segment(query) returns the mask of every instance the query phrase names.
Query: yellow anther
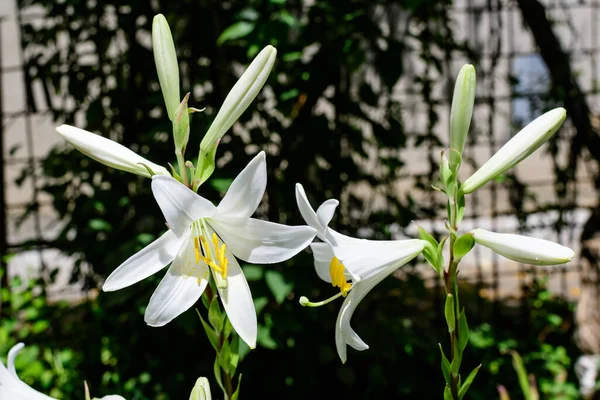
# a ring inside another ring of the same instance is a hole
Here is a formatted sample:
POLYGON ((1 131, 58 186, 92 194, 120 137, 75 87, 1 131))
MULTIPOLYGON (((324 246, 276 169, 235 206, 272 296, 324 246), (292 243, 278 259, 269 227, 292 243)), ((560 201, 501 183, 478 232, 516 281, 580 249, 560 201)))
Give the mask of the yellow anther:
POLYGON ((227 276, 227 269, 228 261, 225 255, 226 247, 224 243, 219 246, 219 239, 215 232, 213 233, 212 242, 214 249, 214 259, 213 256, 212 249, 209 245, 208 241, 201 235, 194 238, 195 249, 196 253, 196 264, 201 260, 221 275, 224 280, 227 276), (201 255, 199 251, 200 244, 201 242, 204 255, 201 255))
POLYGON ((342 294, 345 297, 353 285, 351 283, 347 282, 345 274, 345 267, 341 261, 336 257, 334 256, 330 263, 330 273, 332 286, 339 287, 342 294))
POLYGON ((200 246, 198 237, 194 237, 194 242, 195 258, 196 264, 198 264, 200 260, 201 255, 200 252, 200 246))

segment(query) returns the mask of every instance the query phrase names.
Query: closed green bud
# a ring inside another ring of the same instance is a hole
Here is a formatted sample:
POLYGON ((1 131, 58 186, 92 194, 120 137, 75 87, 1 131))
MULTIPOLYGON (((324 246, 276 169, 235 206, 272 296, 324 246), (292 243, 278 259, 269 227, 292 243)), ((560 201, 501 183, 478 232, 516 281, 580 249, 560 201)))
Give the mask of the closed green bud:
POLYGON ((191 392, 189 400, 212 400, 209 382, 205 377, 198 378, 194 387, 191 392))
POLYGON ((167 110, 168 116, 172 122, 175 117, 176 111, 180 103, 180 95, 179 72, 177 58, 174 43, 170 29, 165 17, 161 14, 157 14, 153 19, 152 32, 152 43, 155 63, 160 84, 167 110))
POLYGON ((189 93, 188 92, 178 107, 175 113, 175 115, 172 121, 173 129, 174 141, 176 152, 183 152, 187 145, 189 139, 190 125, 188 106, 189 93))
POLYGON ((237 120, 255 98, 264 85, 271 71, 274 64, 277 51, 274 47, 269 45, 264 48, 255 58, 244 73, 236 83, 227 96, 209 129, 201 142, 197 168, 193 183, 194 190, 209 178, 214 170, 214 161, 217 147, 220 140, 237 120))
POLYGON ((550 139, 563 123, 566 117, 566 110, 563 108, 557 108, 547 112, 530 123, 512 138, 499 150, 482 166, 471 176, 465 181, 462 187, 464 193, 467 194, 472 192, 494 178, 508 170, 530 155, 549 139, 550 139))
MULTIPOLYGON (((472 117, 475 97, 476 81, 476 74, 473 65, 467 64, 461 68, 455 84, 452 102, 450 118, 450 147, 458 152, 458 154, 462 154, 467 137, 472 117)), ((450 152, 450 164, 457 165, 461 162, 458 156, 450 152)))

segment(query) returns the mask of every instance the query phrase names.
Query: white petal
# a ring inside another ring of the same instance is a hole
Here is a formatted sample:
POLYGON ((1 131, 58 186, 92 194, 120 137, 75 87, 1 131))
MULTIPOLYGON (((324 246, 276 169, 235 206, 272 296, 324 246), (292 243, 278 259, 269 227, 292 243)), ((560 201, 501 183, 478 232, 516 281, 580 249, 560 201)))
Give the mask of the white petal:
POLYGON ((228 260, 227 283, 227 287, 223 289, 218 287, 218 292, 228 317, 233 327, 243 341, 252 349, 256 347, 257 331, 257 317, 251 293, 245 277, 237 261, 231 252, 227 248, 226 255, 228 260))
POLYGON ((317 230, 317 235, 320 239, 325 241, 325 237, 326 225, 321 224, 319 218, 314 210, 310 204, 307 198, 305 191, 303 187, 300 183, 296 183, 296 198, 298 207, 301 214, 307 224, 311 227, 317 230))
POLYGON ((212 203, 192 191, 184 185, 172 177, 156 176, 152 180, 152 190, 155 198, 166 220, 169 227, 179 236, 189 227, 193 221, 211 215, 214 211, 215 207, 212 203))
POLYGON ((329 241, 332 245, 334 253, 356 280, 366 279, 378 273, 390 263, 399 263, 404 264, 420 254, 423 249, 423 242, 417 239, 403 240, 395 240, 391 241, 385 240, 378 241, 362 239, 352 238, 329 229, 329 233, 333 239, 329 241))
POLYGON ((96 134, 68 125, 62 125, 55 129, 60 135, 78 150, 87 156, 110 167, 150 178, 150 174, 143 164, 150 168, 154 174, 158 175, 171 176, 165 168, 154 163, 144 158, 127 148, 111 140, 96 134))
POLYGON ((24 343, 19 343, 15 345, 9 350, 9 351, 7 360, 8 370, 15 378, 18 378, 15 367, 15 361, 18 354, 24 347, 24 343))
POLYGON ((534 265, 553 265, 566 263, 574 257, 575 253, 569 248, 550 241, 536 238, 513 234, 507 234, 491 232, 483 229, 474 229, 472 233, 476 242, 477 243, 491 249, 501 255, 514 261, 534 265))
POLYGON ((368 279, 355 283, 349 293, 344 302, 338 315, 335 334, 337 351, 343 363, 347 360, 346 349, 346 344, 357 350, 362 351, 370 348, 356 333, 350 325, 350 321, 358 305, 371 290, 380 282, 404 264, 401 260, 391 264, 368 279))
POLYGON ((177 255, 168 271, 156 289, 151 298, 145 313, 145 321, 148 325, 157 327, 165 325, 194 305, 204 291, 209 281, 209 267, 201 260, 196 264, 193 242, 190 234, 177 255))
POLYGON ((105 291, 115 291, 132 285, 152 275, 162 269, 174 259, 183 242, 184 237, 178 238, 170 229, 167 232, 121 264, 117 269, 115 269, 105 281, 102 289, 105 291))
POLYGON ((0 361, 0 399, 15 400, 54 400, 54 399, 39 392, 30 387, 19 379, 14 368, 14 360, 24 346, 21 342, 12 348, 9 352, 8 361, 8 370, 0 361))
POLYGON ((217 208, 216 215, 231 218, 237 218, 242 219, 249 218, 256 210, 264 194, 266 188, 267 178, 265 154, 262 150, 244 169, 234 180, 223 198, 217 208))
POLYGON ((321 226, 325 227, 329 224, 332 219, 336 209, 339 204, 339 200, 334 199, 327 200, 319 206, 316 213, 321 226))
POLYGON ((334 256, 333 250, 329 244, 320 242, 318 243, 311 243, 310 246, 313 253, 315 269, 319 277, 326 282, 331 283, 330 264, 334 256))
POLYGON ((242 224, 233 224, 229 221, 218 219, 208 219, 207 221, 235 256, 245 261, 253 263, 276 263, 284 261, 294 256, 309 245, 315 236, 316 232, 313 228, 306 226, 291 226, 250 218, 242 224))

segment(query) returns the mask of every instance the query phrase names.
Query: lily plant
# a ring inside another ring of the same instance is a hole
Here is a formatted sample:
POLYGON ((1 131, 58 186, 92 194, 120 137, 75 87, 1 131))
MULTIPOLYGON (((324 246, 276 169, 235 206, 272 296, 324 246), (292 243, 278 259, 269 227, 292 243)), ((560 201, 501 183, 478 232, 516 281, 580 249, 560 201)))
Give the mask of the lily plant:
POLYGON ((315 270, 320 278, 338 288, 339 292, 327 300, 312 303, 305 297, 300 298, 300 303, 304 306, 317 307, 328 303, 340 297, 345 298, 337 318, 335 328, 335 341, 338 354, 344 364, 347 359, 347 345, 360 351, 370 348, 350 326, 350 321, 355 310, 364 297, 380 282, 399 268, 409 262, 422 252, 425 242, 419 239, 378 241, 354 238, 339 233, 328 226, 340 201, 333 199, 326 200, 315 212, 309 202, 303 187, 299 182, 296 186, 296 199, 301 214, 307 224, 316 230, 316 236, 322 241, 310 244, 314 259, 315 270))

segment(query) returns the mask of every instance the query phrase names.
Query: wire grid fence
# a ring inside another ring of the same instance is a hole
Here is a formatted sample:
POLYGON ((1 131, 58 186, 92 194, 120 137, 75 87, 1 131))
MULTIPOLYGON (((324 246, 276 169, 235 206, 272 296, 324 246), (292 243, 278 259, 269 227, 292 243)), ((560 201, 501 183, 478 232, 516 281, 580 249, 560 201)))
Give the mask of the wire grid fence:
MULTIPOLYGON (((27 248, 26 242, 38 239, 50 241, 58 223, 48 201, 38 189, 38 162, 58 140, 45 98, 24 67, 27 55, 21 50, 19 32, 23 18, 44 18, 40 15, 27 15, 16 11, 0 21, 0 70, 2 78, 0 112, 4 145, 0 154, 4 180, 4 206, 7 213, 0 232, 0 251, 15 255, 9 262, 9 269, 21 272, 25 264, 35 273, 44 275, 48 264, 69 266, 69 259, 51 249, 27 248), (33 204, 35 211, 23 222, 20 217, 28 204, 33 204)), ((511 1, 457 0, 451 9, 457 41, 466 41, 479 57, 476 62, 478 77, 477 99, 470 142, 466 145, 464 178, 487 159, 522 126, 542 112, 551 77, 538 53, 531 33, 526 29, 517 5, 511 1)), ((591 168, 584 159, 575 182, 571 183, 566 195, 557 194, 553 169, 563 161, 564 154, 559 151, 556 157, 540 152, 517 168, 511 184, 491 183, 467 199, 475 212, 464 217, 463 228, 481 227, 496 231, 515 231, 561 242, 578 250, 582 227, 596 203, 596 193, 591 168)), ((433 129, 443 142, 447 136, 450 110, 449 93, 459 68, 466 60, 452 55, 448 58, 444 76, 438 76, 415 57, 404 61, 410 67, 397 86, 396 95, 404 101, 405 129, 413 139, 413 146, 401 152, 407 163, 409 177, 399 184, 400 190, 407 190, 437 167, 434 163, 423 163, 423 159, 436 160, 441 148, 415 145, 416 140, 428 130, 427 104, 419 93, 414 91, 414 77, 428 73, 435 83, 431 101, 440 119, 433 129)), ((545 2, 549 16, 553 18, 555 31, 570 54, 573 67, 578 73, 577 80, 585 92, 591 109, 600 111, 600 97, 598 91, 600 52, 598 45, 600 2, 596 0, 545 2)), ((480 296, 496 299, 520 295, 526 282, 543 274, 549 274, 552 292, 571 298, 578 298, 580 261, 574 260, 566 266, 549 269, 532 268, 507 261, 477 247, 465 260, 461 277, 477 286, 480 296)), ((574 128, 568 124, 559 132, 558 149, 572 137, 574 128)), ((443 212, 437 221, 419 221, 422 225, 439 233, 443 232, 443 212)), ((443 211, 443 199, 422 194, 422 200, 443 211)), ((428 281, 436 278, 427 266, 420 266, 419 270, 428 281)), ((64 294, 65 283, 59 279, 56 284, 57 291, 64 294)))

